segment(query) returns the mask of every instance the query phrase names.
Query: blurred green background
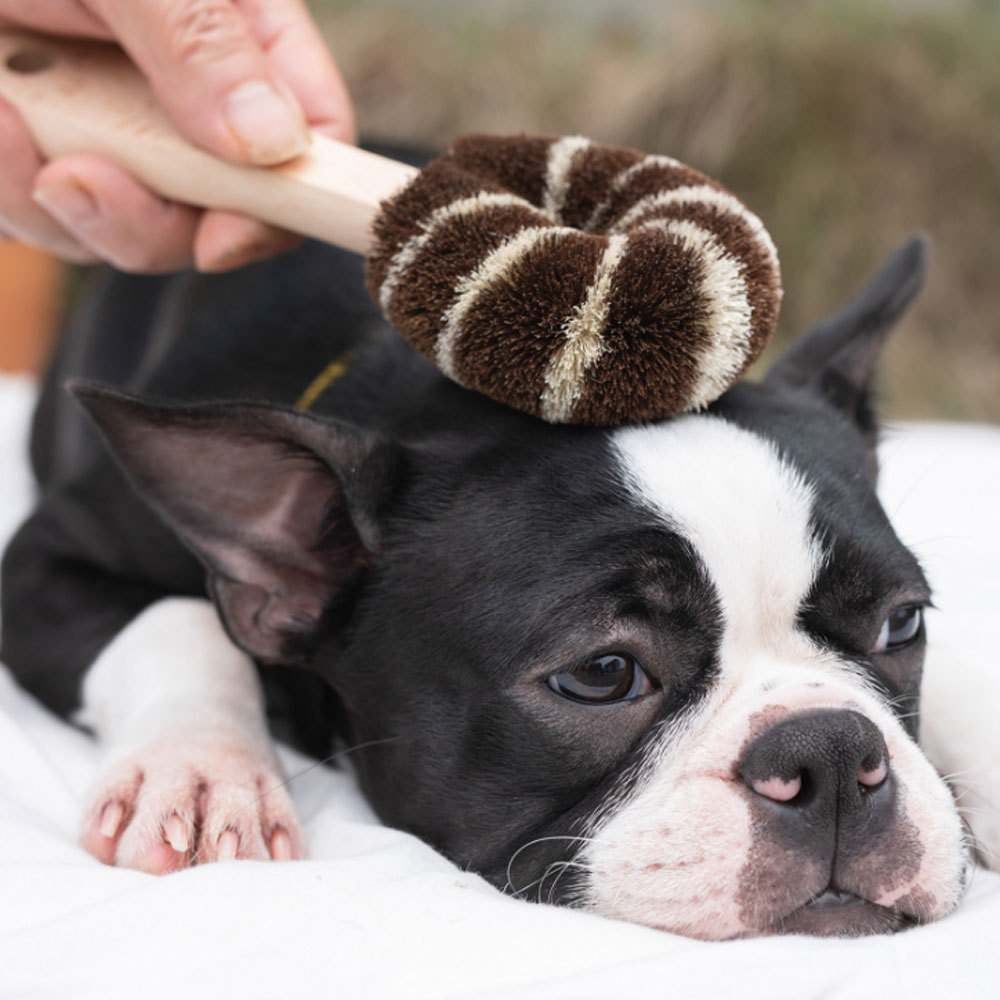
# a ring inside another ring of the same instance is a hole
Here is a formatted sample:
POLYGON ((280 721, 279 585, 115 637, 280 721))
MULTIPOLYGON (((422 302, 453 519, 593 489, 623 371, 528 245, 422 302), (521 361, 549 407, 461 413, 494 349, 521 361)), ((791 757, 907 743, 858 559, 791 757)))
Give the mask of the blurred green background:
POLYGON ((1000 0, 708 0, 463 0, 311 0, 354 97, 363 136, 443 146, 464 131, 580 133, 597 140, 675 156, 720 179, 764 219, 780 251, 786 292, 778 334, 763 363, 792 336, 848 300, 886 253, 916 229, 930 234, 934 249, 928 286, 889 350, 881 384, 885 410, 892 416, 1000 421, 1000 0))

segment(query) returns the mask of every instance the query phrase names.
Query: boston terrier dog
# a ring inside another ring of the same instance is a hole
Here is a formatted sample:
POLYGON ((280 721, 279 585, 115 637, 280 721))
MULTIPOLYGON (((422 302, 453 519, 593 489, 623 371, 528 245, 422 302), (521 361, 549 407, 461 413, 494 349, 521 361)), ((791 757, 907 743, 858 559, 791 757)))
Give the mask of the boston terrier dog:
POLYGON ((32 446, 41 502, 8 549, 3 566, 3 660, 46 705, 92 728, 107 754, 83 822, 82 843, 101 861, 160 873, 219 858, 302 858, 306 847, 272 747, 269 723, 322 757, 335 740, 351 753, 362 788, 384 822, 412 832, 506 891, 708 940, 793 932, 843 936, 887 932, 942 917, 958 904, 970 872, 970 853, 952 794, 916 743, 928 585, 915 558, 896 537, 875 495, 877 428, 868 390, 882 342, 921 284, 925 252, 919 238, 901 248, 854 303, 798 340, 760 384, 739 384, 704 412, 620 430, 554 426, 503 408, 448 381, 389 329, 364 294, 359 259, 318 244, 228 275, 145 277, 105 273, 80 298, 41 398, 32 446))

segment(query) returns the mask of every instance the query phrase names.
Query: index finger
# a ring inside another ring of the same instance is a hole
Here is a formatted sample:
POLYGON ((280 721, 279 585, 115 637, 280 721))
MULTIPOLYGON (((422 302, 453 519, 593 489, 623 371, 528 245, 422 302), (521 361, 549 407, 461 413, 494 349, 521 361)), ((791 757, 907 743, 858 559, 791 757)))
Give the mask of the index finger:
POLYGON ((238 7, 228 0, 145 0, 141 3, 122 3, 118 0, 86 0, 87 6, 102 19, 146 76, 164 109, 183 132, 200 145, 228 159, 259 164, 279 163, 305 151, 309 142, 306 118, 291 89, 279 76, 238 7))
POLYGON ((68 2, 64 0, 34 0, 29 4, 21 0, 0 0, 0 28, 15 26, 26 27, 46 32, 109 39, 111 34, 99 18, 87 9, 82 2, 68 2))

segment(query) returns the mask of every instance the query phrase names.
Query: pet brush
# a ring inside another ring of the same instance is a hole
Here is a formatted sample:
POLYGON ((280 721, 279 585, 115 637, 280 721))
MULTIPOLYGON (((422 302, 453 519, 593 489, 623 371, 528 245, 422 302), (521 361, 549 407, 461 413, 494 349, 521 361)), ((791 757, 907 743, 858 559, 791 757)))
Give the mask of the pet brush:
POLYGON ((315 135, 308 153, 287 164, 266 168, 231 165, 190 144, 169 124, 141 75, 118 49, 101 43, 66 43, 22 33, 0 33, 0 95, 19 110, 46 156, 85 151, 108 155, 159 193, 175 201, 245 213, 285 228, 367 255, 367 288, 395 328, 454 381, 549 422, 614 425, 652 420, 706 406, 743 374, 774 330, 781 294, 779 266, 773 243, 758 218, 717 182, 667 156, 648 155, 575 137, 466 136, 422 170, 315 135))

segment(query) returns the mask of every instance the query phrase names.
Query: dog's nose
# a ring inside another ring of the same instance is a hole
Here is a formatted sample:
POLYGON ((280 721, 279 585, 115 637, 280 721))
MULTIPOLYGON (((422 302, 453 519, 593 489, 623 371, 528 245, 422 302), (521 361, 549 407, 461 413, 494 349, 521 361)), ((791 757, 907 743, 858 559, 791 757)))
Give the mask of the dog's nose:
POLYGON ((891 809, 893 798, 893 784, 885 741, 879 729, 868 718, 853 710, 821 710, 791 717, 768 728, 749 745, 739 764, 739 772, 747 786, 764 799, 781 805, 783 818, 793 825, 795 836, 824 839, 838 828, 842 833, 891 809))

